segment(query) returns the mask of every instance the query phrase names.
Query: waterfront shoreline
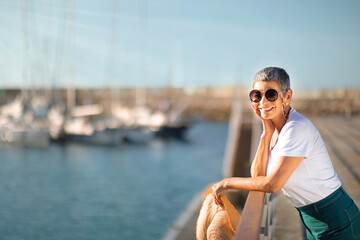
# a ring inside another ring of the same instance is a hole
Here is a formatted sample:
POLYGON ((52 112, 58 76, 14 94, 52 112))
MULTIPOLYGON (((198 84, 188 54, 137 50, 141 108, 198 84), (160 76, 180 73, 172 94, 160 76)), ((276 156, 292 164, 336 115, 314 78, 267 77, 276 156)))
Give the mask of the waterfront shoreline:
MULTIPOLYGON (((109 115, 111 108, 122 107, 132 108, 141 105, 146 106, 155 111, 160 108, 169 107, 175 107, 181 104, 183 108, 182 116, 195 117, 209 121, 229 121, 234 100, 240 99, 246 111, 251 112, 248 102, 247 91, 247 87, 226 87, 200 87, 191 91, 181 88, 125 88, 103 89, 14 89, 3 89, 0 93, 0 106, 10 102, 20 95, 26 100, 30 101, 33 96, 40 96, 47 100, 49 105, 58 104, 67 104, 70 97, 74 99, 70 100, 77 106, 96 104, 102 106, 102 115, 109 115)), ((360 114, 360 89, 344 89, 342 90, 326 90, 298 91, 294 94, 292 103, 295 109, 305 115, 341 115, 349 117, 360 114)))

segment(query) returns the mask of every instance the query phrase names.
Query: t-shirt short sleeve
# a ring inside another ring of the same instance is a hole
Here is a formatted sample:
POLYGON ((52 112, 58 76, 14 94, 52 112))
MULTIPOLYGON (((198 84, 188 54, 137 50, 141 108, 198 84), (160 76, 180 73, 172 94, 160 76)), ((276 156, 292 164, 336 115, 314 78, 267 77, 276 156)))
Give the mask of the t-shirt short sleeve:
POLYGON ((277 144, 278 150, 277 152, 279 157, 280 156, 303 157, 308 157, 309 155, 311 144, 311 139, 307 128, 302 123, 294 122, 285 127, 284 132, 281 132, 282 136, 277 144))

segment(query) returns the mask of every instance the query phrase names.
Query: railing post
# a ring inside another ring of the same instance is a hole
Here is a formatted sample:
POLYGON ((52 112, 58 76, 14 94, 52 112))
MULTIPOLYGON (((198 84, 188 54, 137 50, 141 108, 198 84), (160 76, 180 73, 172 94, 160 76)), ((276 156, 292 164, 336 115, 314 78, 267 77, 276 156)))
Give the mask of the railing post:
POLYGON ((277 196, 276 192, 275 194, 266 193, 265 199, 264 206, 262 221, 260 229, 260 233, 259 238, 261 240, 269 240, 274 239, 275 235, 275 225, 276 217, 275 213, 276 213, 277 200, 277 196))
POLYGON ((276 213, 277 194, 271 194, 263 192, 250 191, 243 210, 241 220, 236 230, 235 240, 240 240, 244 239, 249 240, 272 240, 275 236, 276 218, 275 211, 276 213))
POLYGON ((241 220, 237 228, 235 236, 235 240, 240 240, 244 239, 249 240, 255 240, 259 238, 260 228, 263 213, 265 192, 250 191, 248 196, 243 210, 241 216, 242 214, 241 220))

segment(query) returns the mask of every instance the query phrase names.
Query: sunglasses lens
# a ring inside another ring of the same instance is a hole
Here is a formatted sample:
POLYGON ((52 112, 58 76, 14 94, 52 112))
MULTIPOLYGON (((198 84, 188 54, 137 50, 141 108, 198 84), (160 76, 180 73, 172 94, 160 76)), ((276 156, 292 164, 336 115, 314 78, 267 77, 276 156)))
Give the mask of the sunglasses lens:
POLYGON ((277 91, 273 89, 270 89, 266 91, 265 94, 266 99, 270 101, 276 101, 278 97, 278 93, 277 91))
POLYGON ((259 102, 261 99, 261 92, 257 90, 252 90, 249 95, 251 101, 254 102, 259 102))

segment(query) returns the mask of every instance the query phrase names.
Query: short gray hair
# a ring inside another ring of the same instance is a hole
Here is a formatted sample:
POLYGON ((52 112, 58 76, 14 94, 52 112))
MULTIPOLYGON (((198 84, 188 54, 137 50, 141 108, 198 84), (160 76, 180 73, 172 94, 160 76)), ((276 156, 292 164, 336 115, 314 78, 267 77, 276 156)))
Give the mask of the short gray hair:
POLYGON ((279 84, 281 89, 284 94, 290 89, 290 80, 289 76, 284 69, 276 67, 267 67, 260 71, 255 74, 254 78, 253 85, 258 81, 274 81, 278 83, 279 84))

